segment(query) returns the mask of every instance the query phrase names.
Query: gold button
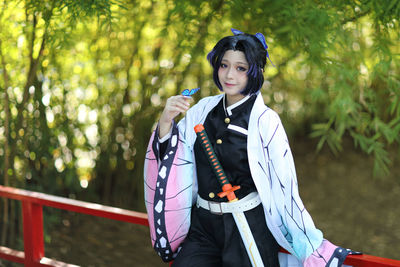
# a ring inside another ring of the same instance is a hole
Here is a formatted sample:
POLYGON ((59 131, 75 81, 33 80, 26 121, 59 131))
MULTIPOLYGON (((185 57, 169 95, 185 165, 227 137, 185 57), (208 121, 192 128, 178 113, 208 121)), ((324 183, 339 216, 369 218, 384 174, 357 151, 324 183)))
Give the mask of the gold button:
POLYGON ((224 120, 226 124, 229 124, 230 123, 230 119, 229 118, 225 118, 225 120, 224 120))
POLYGON ((222 144, 222 140, 221 139, 217 139, 216 142, 218 144, 222 144))
POLYGON ((215 196, 216 195, 212 192, 209 193, 209 198, 214 198, 215 196))

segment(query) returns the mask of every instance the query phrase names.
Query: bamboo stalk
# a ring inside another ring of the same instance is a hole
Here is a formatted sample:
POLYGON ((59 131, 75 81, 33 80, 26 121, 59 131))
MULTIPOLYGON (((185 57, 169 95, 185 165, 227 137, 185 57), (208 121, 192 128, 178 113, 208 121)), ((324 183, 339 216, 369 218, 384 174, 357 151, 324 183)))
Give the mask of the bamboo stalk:
MULTIPOLYGON (((9 96, 7 90, 9 86, 8 83, 9 83, 5 60, 2 49, 2 43, 0 38, 0 52, 1 62, 3 70, 4 88, 4 108, 5 114, 4 133, 5 137, 4 152, 4 167, 3 174, 4 180, 3 182, 5 186, 9 186, 9 177, 10 159, 9 136, 10 111, 9 104, 9 96)), ((9 217, 8 210, 8 200, 6 197, 3 201, 3 223, 2 227, 1 244, 5 244, 7 239, 8 233, 7 229, 9 217)))

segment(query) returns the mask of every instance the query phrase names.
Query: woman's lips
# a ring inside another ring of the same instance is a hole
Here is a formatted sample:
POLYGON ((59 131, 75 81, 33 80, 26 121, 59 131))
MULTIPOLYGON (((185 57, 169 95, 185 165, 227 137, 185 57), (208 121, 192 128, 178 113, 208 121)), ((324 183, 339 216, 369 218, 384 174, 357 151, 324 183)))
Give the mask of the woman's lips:
POLYGON ((228 83, 225 82, 225 85, 229 87, 234 86, 234 84, 228 83))

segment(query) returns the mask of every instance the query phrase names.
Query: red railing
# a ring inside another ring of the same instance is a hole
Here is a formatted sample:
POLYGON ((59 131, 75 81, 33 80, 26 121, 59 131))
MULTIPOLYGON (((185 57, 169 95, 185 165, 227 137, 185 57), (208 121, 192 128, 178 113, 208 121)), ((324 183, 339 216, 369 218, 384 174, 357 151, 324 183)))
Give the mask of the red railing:
MULTIPOLYGON (((46 206, 69 211, 86 214, 98 217, 102 217, 120 221, 148 226, 147 215, 143 213, 92 203, 81 201, 34 192, 15 188, 0 186, 0 197, 22 201, 23 225, 24 251, 19 251, 0 246, 0 259, 4 259, 10 261, 24 264, 29 267, 44 266, 77 266, 46 258, 44 250, 43 225, 43 214, 42 207, 46 206)), ((372 255, 349 255, 346 259, 345 264, 360 267, 400 267, 400 261, 373 256, 372 255)))

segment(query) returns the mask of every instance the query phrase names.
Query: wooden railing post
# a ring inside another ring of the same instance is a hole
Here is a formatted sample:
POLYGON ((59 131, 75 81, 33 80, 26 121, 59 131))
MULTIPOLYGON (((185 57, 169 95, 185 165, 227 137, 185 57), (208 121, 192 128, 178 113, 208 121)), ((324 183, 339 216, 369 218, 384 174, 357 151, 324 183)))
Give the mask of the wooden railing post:
POLYGON ((43 226, 43 216, 42 205, 36 204, 28 201, 22 200, 23 224, 24 245, 25 257, 25 266, 36 266, 44 256, 44 249, 43 226))

